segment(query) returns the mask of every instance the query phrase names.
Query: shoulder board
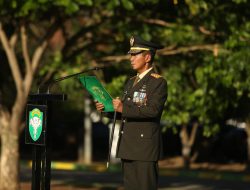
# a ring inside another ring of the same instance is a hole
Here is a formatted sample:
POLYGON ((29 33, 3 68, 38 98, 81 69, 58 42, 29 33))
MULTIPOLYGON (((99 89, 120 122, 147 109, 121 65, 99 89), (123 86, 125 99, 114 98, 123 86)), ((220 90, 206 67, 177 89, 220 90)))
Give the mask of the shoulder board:
POLYGON ((163 77, 162 76, 156 73, 152 73, 151 76, 158 79, 159 78, 163 77))

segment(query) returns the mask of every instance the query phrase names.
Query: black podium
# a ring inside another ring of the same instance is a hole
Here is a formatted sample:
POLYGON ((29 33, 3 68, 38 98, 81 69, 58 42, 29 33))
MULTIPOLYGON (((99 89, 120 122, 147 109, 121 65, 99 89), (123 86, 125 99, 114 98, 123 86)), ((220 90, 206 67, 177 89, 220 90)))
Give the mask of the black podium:
POLYGON ((29 94, 29 103, 27 104, 26 115, 25 143, 32 145, 33 152, 32 159, 32 190, 50 190, 50 184, 51 162, 50 151, 51 153, 50 146, 51 142, 50 129, 54 126, 51 126, 51 120, 53 116, 52 111, 52 106, 53 102, 58 101, 65 101, 68 97, 64 94, 37 93, 39 94, 29 94))

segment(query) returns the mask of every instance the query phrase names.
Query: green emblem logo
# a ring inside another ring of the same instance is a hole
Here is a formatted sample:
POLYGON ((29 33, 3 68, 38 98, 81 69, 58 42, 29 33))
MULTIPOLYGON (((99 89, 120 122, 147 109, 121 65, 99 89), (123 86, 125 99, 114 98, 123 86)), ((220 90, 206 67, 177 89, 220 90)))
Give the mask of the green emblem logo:
POLYGON ((42 112, 38 109, 37 108, 33 109, 33 110, 29 112, 29 131, 31 138, 35 141, 37 141, 38 140, 40 136, 42 131, 43 117, 43 112, 42 112))

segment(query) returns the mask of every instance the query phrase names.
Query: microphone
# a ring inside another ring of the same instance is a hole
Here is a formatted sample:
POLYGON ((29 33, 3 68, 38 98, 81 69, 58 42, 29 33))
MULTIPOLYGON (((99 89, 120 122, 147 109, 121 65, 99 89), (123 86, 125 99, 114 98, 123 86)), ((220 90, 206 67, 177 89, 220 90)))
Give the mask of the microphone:
POLYGON ((51 81, 49 81, 45 83, 38 86, 38 94, 39 92, 41 87, 43 86, 47 86, 47 92, 49 95, 50 91, 50 87, 54 85, 54 84, 69 78, 76 77, 81 74, 86 73, 92 71, 96 71, 101 70, 105 68, 104 66, 100 67, 96 67, 81 71, 82 72, 77 73, 62 77, 55 79, 51 81))

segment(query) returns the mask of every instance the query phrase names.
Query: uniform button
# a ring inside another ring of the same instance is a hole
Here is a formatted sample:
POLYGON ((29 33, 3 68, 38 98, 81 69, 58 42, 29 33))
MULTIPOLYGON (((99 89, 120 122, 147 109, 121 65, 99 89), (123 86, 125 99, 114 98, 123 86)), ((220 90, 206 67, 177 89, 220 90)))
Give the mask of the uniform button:
POLYGON ((123 134, 123 131, 121 131, 121 134, 123 134))
POLYGON ((142 139, 144 135, 142 133, 141 135, 142 139))
POLYGON ((129 97, 126 99, 129 101, 132 99, 129 97))

